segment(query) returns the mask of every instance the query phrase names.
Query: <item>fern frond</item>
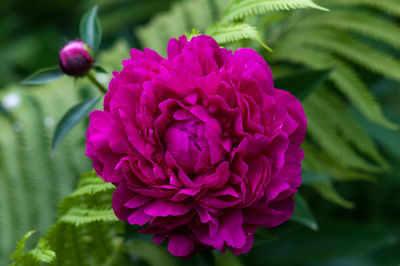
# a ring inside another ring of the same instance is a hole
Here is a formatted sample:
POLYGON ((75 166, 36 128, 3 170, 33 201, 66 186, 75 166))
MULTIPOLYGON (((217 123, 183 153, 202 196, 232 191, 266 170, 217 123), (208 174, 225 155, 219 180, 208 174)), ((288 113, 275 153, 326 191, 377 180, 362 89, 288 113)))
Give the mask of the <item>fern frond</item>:
POLYGON ((60 217, 59 221, 62 222, 73 224, 77 226, 90 223, 101 221, 118 221, 118 220, 114 213, 113 209, 92 209, 84 207, 72 207, 67 213, 60 217))
POLYGON ((72 266, 79 265, 86 266, 93 265, 88 262, 88 257, 87 236, 82 228, 71 224, 63 223, 57 223, 51 227, 46 237, 50 244, 52 249, 55 251, 57 259, 53 262, 54 265, 65 266, 72 266))
POLYGON ((362 5, 375 8, 385 12, 393 15, 400 16, 400 4, 398 0, 335 0, 334 4, 340 4, 350 6, 358 5, 362 5))
POLYGON ((265 14, 269 12, 278 11, 292 10, 296 9, 311 8, 318 9, 324 11, 328 11, 327 9, 320 6, 316 4, 311 0, 236 0, 228 7, 223 18, 224 21, 231 21, 239 19, 243 19, 245 17, 265 14))
POLYGON ((243 23, 236 24, 229 25, 223 24, 219 24, 210 28, 207 32, 207 34, 213 37, 219 44, 223 44, 230 43, 245 39, 249 39, 257 42, 266 49, 271 52, 272 51, 261 39, 259 33, 256 28, 247 24, 243 23))
POLYGON ((32 250, 27 253, 28 255, 32 256, 35 261, 39 262, 50 263, 54 261, 56 257, 56 255, 54 251, 50 249, 48 242, 44 238, 40 239, 36 247, 32 250))
POLYGON ((373 166, 368 163, 361 157, 356 154, 342 139, 329 124, 329 122, 327 122, 327 118, 320 114, 319 110, 315 106, 312 102, 307 101, 304 105, 304 109, 307 116, 308 124, 308 133, 330 156, 343 165, 352 168, 356 168, 368 171, 374 172, 378 171, 377 167, 373 166))
POLYGON ((303 142, 302 148, 306 155, 304 162, 305 167, 308 168, 315 173, 325 175, 329 175, 334 181, 338 181, 343 182, 360 180, 369 181, 374 181, 377 179, 369 173, 364 172, 357 169, 352 169, 342 165, 336 160, 327 155, 325 151, 318 147, 307 142, 303 142))
POLYGON ((11 256, 11 259, 17 262, 23 257, 23 252, 26 242, 35 232, 33 229, 32 231, 30 231, 23 236, 21 240, 17 242, 16 249, 11 256))
POLYGON ((86 195, 92 195, 97 193, 106 191, 111 190, 115 190, 115 186, 110 183, 105 182, 98 176, 93 172, 90 173, 84 174, 83 174, 78 184, 78 185, 77 189, 68 197, 76 197, 86 195))
POLYGON ((338 96, 326 89, 316 91, 316 92, 307 99, 307 101, 312 102, 313 105, 317 107, 322 116, 326 117, 326 120, 331 123, 332 127, 336 128, 346 140, 350 142, 360 152, 374 160, 381 165, 382 169, 387 170, 389 166, 387 162, 378 150, 373 141, 358 124, 356 120, 353 117, 350 111, 341 102, 338 96))
POLYGON ((282 42, 274 53, 270 55, 272 60, 282 60, 305 65, 314 69, 326 69, 331 68, 335 69, 329 77, 340 91, 349 98, 352 103, 356 106, 359 111, 372 121, 391 129, 397 129, 398 125, 393 123, 385 118, 379 105, 375 100, 371 93, 367 89, 364 83, 351 67, 347 65, 343 62, 335 58, 323 51, 317 49, 313 49, 299 44, 287 42, 282 42))
POLYGON ((310 31, 302 31, 295 34, 291 34, 291 41, 299 44, 303 43, 317 47, 337 54, 344 57, 349 60, 385 77, 391 78, 400 81, 400 62, 382 51, 379 51, 353 38, 344 35, 339 32, 331 31, 321 31, 314 30, 310 31))
POLYGON ((356 12, 352 10, 336 10, 326 14, 317 14, 311 17, 307 18, 300 22, 301 26, 306 28, 318 26, 316 27, 326 26, 341 30, 346 30, 357 33, 360 33, 364 35, 388 44, 396 48, 400 48, 400 27, 396 24, 389 20, 378 16, 374 12, 360 10, 356 12))
POLYGON ((337 88, 343 92, 366 117, 370 119, 370 120, 388 128, 394 130, 399 128, 399 126, 388 120, 384 116, 381 108, 379 104, 375 100, 373 96, 367 89, 365 85, 359 77, 350 66, 345 65, 343 62, 337 61, 337 71, 334 72, 331 77, 337 88))
POLYGON ((314 184, 312 185, 315 190, 323 197, 328 200, 345 208, 354 208, 354 203, 351 202, 345 199, 339 194, 337 192, 334 187, 332 183, 317 183, 319 184, 314 184))

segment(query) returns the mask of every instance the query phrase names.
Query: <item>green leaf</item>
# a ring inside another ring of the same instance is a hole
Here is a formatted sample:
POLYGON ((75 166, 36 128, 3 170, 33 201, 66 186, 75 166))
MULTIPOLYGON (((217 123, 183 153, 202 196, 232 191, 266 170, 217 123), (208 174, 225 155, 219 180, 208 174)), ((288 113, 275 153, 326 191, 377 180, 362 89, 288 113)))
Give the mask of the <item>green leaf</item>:
POLYGON ((93 172, 90 173, 84 174, 83 174, 79 182, 78 187, 69 197, 77 197, 85 195, 90 195, 105 191, 111 190, 115 190, 115 186, 113 184, 102 181, 104 180, 98 176, 93 172))
POLYGON ((235 0, 237 1, 232 1, 232 3, 228 8, 223 19, 223 20, 230 21, 244 18, 248 16, 252 16, 265 14, 269 12, 279 11, 284 10, 291 10, 296 9, 311 8, 318 9, 324 11, 328 11, 328 9, 321 7, 316 4, 311 0, 235 0))
POLYGON ((99 73, 103 73, 108 74, 108 71, 103 68, 103 67, 99 65, 95 65, 94 70, 95 68, 95 71, 99 73))
POLYGON ((84 15, 81 20, 80 25, 80 36, 83 42, 87 44, 96 52, 100 44, 102 35, 100 21, 97 15, 98 6, 95 6, 90 10, 86 13, 84 15))
POLYGON ((304 100, 313 90, 317 88, 325 82, 329 76, 331 72, 330 68, 329 70, 309 70, 298 72, 293 75, 283 77, 275 80, 275 87, 277 88, 286 90, 290 92, 300 100, 304 100))
POLYGON ((17 247, 13 254, 11 255, 11 259, 17 262, 21 259, 22 259, 23 255, 23 250, 25 246, 26 242, 35 232, 36 231, 32 230, 25 234, 22 239, 18 242, 17 243, 17 247))
POLYGON ((50 248, 46 239, 42 238, 40 238, 38 243, 36 247, 32 250, 27 253, 32 256, 36 261, 41 262, 50 263, 54 261, 56 257, 56 255, 54 251, 50 249, 50 248))
POLYGON ((262 40, 258 31, 255 27, 245 23, 236 23, 230 25, 222 24, 218 24, 212 27, 207 31, 207 35, 212 36, 219 44, 223 44, 235 42, 245 39, 249 39, 257 42, 267 50, 272 52, 272 49, 265 44, 262 40))
POLYGON ((54 154, 55 150, 64 136, 80 121, 85 118, 88 114, 95 106, 101 98, 99 95, 90 99, 84 101, 76 105, 69 110, 62 118, 58 124, 55 130, 52 143, 52 154, 54 154))
POLYGON ((22 81, 21 83, 25 85, 35 85, 42 84, 53 81, 57 79, 58 79, 64 75, 59 69, 58 67, 48 67, 50 68, 45 68, 34 73, 22 81))
POLYGON ((314 184, 313 187, 321 196, 330 201, 338 205, 349 209, 354 208, 354 203, 347 200, 342 197, 335 189, 332 183, 320 183, 318 184, 314 184))
POLYGON ((291 218, 290 219, 306 226, 315 231, 318 230, 318 225, 316 221, 311 212, 307 203, 301 194, 297 193, 294 197, 296 204, 294 212, 291 218))
POLYGON ((79 206, 81 207, 73 207, 64 215, 60 217, 59 221, 67 223, 76 225, 77 226, 90 223, 101 221, 118 221, 117 217, 116 217, 112 208, 106 209, 92 209, 79 206))

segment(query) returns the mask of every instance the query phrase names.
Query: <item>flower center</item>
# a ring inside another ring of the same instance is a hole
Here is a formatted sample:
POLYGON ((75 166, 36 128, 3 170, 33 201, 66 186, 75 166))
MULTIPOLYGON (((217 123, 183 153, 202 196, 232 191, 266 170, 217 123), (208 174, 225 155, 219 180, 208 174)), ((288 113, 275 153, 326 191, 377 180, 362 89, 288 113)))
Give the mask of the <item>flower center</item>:
POLYGON ((204 124, 196 119, 191 120, 175 121, 166 131, 163 138, 166 148, 171 154, 182 169, 188 174, 192 174, 198 170, 196 166, 203 156, 209 153, 209 148, 207 139, 204 136, 204 124))

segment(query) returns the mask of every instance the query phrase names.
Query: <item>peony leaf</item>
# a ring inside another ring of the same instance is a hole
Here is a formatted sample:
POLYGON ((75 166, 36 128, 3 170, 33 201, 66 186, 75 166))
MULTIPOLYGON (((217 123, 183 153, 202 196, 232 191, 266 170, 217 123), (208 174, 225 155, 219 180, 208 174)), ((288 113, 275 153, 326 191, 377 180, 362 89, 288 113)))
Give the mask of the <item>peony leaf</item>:
POLYGON ((290 92, 300 100, 304 100, 313 90, 317 88, 325 82, 329 76, 332 70, 320 70, 316 71, 312 70, 308 70, 304 71, 301 71, 293 75, 283 77, 279 78, 274 81, 275 87, 281 89, 286 90, 290 92))
POLYGON ((35 85, 42 84, 53 81, 57 79, 58 79, 64 75, 59 69, 58 65, 57 67, 53 67, 45 68, 34 73, 22 81, 21 83, 25 85, 35 85))
POLYGON ((84 101, 72 107, 62 118, 58 124, 55 130, 52 143, 52 154, 54 154, 55 150, 64 136, 80 121, 87 116, 89 112, 93 109, 100 99, 100 96, 97 96, 90 99, 84 101))
POLYGON ((318 225, 311 212, 307 203, 301 194, 297 193, 294 197, 296 204, 294 212, 291 218, 290 219, 306 226, 315 231, 319 230, 318 229, 318 225))
POLYGON ((100 22, 100 21, 97 15, 98 6, 94 6, 93 8, 86 13, 84 15, 81 20, 80 25, 80 36, 83 42, 87 44, 96 52, 99 46, 101 41, 102 33, 100 22))
POLYGON ((108 71, 103 68, 103 67, 99 65, 95 65, 94 68, 95 71, 99 73, 101 73, 108 74, 108 71))

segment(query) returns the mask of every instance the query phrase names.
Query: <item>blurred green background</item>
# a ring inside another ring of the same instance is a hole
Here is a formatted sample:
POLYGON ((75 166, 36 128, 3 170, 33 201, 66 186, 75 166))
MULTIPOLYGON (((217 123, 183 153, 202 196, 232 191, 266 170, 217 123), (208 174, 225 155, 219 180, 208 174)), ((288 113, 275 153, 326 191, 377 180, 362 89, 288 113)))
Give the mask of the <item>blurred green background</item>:
MULTIPOLYGON (((79 173, 90 169, 90 162, 85 158, 83 149, 85 125, 81 124, 70 133, 53 158, 49 156, 51 138, 55 124, 65 111, 80 100, 95 92, 85 83, 63 78, 59 81, 35 88, 23 88, 17 83, 37 69, 57 64, 59 50, 67 41, 78 37, 78 26, 81 15, 95 4, 99 5, 99 14, 103 30, 103 38, 101 49, 106 52, 98 58, 110 71, 118 66, 121 58, 128 56, 126 48, 142 48, 139 35, 135 35, 135 29, 150 22, 154 16, 171 8, 176 1, 162 0, 131 1, 127 0, 39 0, 35 1, 21 0, 0 0, 0 100, 4 106, 11 95, 17 95, 17 105, 11 108, 10 114, 0 113, 0 265, 7 263, 10 253, 14 250, 15 244, 28 230, 35 229, 43 234, 55 218, 57 202, 75 187, 79 173), (39 211, 34 208, 41 206, 39 211)), ((366 133, 375 140, 379 149, 390 165, 390 170, 377 175, 376 182, 358 181, 339 183, 335 186, 341 195, 355 203, 355 209, 345 209, 321 198, 309 187, 301 188, 320 227, 319 231, 313 231, 300 225, 290 222, 266 232, 274 236, 256 242, 252 252, 239 258, 242 265, 400 265, 400 131, 391 131, 368 121, 353 108, 352 112, 366 133)), ((381 105, 386 116, 393 122, 400 123, 400 82, 363 72, 363 78, 381 105)), ((394 59, 399 60, 400 49, 381 48, 390 52, 394 59)), ((399 19, 395 18, 395 23, 399 24, 399 19)), ((148 31, 149 35, 156 33, 148 31)))

